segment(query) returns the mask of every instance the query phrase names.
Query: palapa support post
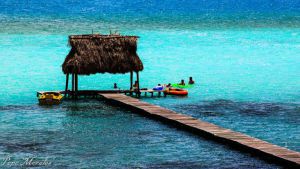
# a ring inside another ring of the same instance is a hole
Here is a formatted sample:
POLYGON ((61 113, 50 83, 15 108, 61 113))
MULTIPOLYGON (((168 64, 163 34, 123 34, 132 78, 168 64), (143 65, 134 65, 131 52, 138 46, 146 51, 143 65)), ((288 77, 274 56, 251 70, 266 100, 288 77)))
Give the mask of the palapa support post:
POLYGON ((68 94, 68 87, 69 77, 69 73, 67 73, 66 76, 66 81, 65 92, 65 96, 69 95, 68 94))
POLYGON ((132 95, 133 83, 133 71, 130 71, 130 90, 129 94, 132 95))
POLYGON ((74 88, 75 84, 74 73, 72 73, 72 98, 74 98, 74 88))
POLYGON ((140 97, 140 90, 139 77, 139 71, 136 72, 137 78, 137 96, 140 97))
POLYGON ((133 73, 134 72, 130 71, 130 90, 132 90, 133 84, 133 73))
POLYGON ((79 74, 75 73, 75 99, 79 98, 78 97, 78 75, 79 74))

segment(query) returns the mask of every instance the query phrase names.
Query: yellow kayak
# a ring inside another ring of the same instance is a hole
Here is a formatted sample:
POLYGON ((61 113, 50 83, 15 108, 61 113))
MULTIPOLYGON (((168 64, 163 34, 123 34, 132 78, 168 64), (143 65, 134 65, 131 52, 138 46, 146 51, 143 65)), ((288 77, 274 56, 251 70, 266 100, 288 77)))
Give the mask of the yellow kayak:
POLYGON ((63 99, 63 95, 58 92, 46 92, 42 93, 42 94, 38 96, 39 104, 44 105, 55 105, 60 104, 62 99, 63 99))

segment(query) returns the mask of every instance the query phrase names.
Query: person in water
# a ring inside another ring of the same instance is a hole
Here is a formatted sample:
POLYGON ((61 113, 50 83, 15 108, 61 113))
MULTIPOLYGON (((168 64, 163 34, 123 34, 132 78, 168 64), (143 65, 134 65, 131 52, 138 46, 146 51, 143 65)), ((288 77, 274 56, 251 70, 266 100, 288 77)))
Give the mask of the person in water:
POLYGON ((112 88, 117 89, 118 88, 117 85, 117 83, 114 83, 114 87, 112 88))
POLYGON ((183 79, 182 79, 180 83, 178 84, 181 85, 185 85, 185 83, 183 79))
POLYGON ((187 84, 194 84, 195 83, 193 79, 191 78, 193 77, 189 77, 189 83, 187 84))

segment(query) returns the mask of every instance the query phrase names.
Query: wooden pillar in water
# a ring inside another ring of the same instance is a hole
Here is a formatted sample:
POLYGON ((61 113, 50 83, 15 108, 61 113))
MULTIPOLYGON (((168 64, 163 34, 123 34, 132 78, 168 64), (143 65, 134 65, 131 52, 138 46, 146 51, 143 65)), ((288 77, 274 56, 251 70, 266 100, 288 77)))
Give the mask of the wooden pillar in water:
POLYGON ((69 95, 68 94, 68 87, 69 77, 69 73, 67 73, 66 76, 66 81, 65 92, 65 96, 69 95))
POLYGON ((79 98, 78 97, 78 75, 79 74, 75 73, 75 99, 79 98))
POLYGON ((137 96, 140 97, 140 89, 139 76, 139 72, 138 71, 136 72, 137 78, 137 96))
POLYGON ((75 84, 74 73, 72 73, 72 98, 74 98, 74 88, 75 84))
POLYGON ((132 90, 133 86, 133 72, 131 70, 130 75, 130 90, 132 90))

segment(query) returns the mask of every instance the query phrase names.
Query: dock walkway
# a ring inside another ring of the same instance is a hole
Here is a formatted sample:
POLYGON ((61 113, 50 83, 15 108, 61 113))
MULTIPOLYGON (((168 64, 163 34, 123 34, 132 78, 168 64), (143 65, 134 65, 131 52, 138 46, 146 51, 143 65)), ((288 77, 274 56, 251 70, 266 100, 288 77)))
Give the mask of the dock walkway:
MULTIPOLYGON (((76 95, 79 97, 84 97, 82 98, 90 97, 94 98, 100 95, 97 94, 100 93, 109 93, 113 94, 114 93, 118 94, 123 93, 123 94, 132 96, 134 95, 138 97, 138 93, 140 97, 142 94, 143 96, 147 96, 147 94, 150 94, 151 97, 154 97, 155 92, 157 97, 163 96, 161 95, 166 96, 163 91, 159 91, 150 89, 141 89, 140 91, 128 90, 115 89, 113 90, 81 90, 77 91, 76 95)), ((37 91, 37 97, 47 92, 54 92, 62 94, 66 95, 64 96, 72 97, 75 93, 69 90, 67 91, 37 91)))
POLYGON ((138 99, 127 96, 123 94, 99 93, 99 96, 118 104, 124 107, 124 106, 135 111, 135 112, 158 119, 167 123, 175 125, 179 128, 183 128, 194 133, 201 135, 226 144, 232 147, 255 154, 262 158, 274 163, 278 163, 285 166, 289 168, 300 168, 300 153, 295 151, 290 150, 267 142, 244 134, 220 127, 211 123, 205 122, 187 115, 181 114, 162 107, 143 102, 138 99))

